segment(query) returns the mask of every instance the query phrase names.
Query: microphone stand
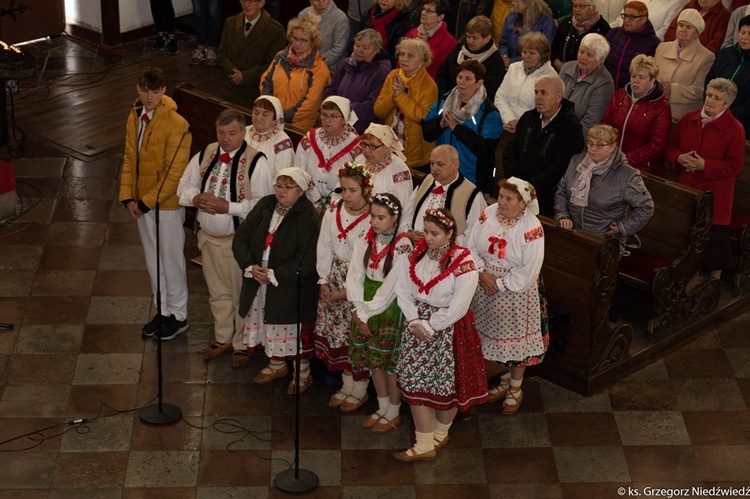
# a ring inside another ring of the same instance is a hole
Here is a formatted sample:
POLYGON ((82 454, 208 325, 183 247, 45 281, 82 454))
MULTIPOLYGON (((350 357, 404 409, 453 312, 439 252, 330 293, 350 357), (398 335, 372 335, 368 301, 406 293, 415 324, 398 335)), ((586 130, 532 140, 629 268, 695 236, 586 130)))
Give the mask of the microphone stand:
POLYGON ((190 126, 182 135, 157 192, 155 207, 156 260, 157 285, 156 294, 156 305, 158 321, 158 329, 156 334, 157 342, 157 368, 158 384, 157 403, 142 408, 138 413, 141 420, 148 423, 160 425, 172 423, 182 418, 181 410, 177 405, 163 403, 163 378, 162 355, 162 341, 160 336, 163 325, 163 320, 161 299, 160 242, 160 194, 185 136, 191 131, 190 126))
POLYGON ((296 341, 297 353, 294 366, 295 372, 295 411, 294 444, 295 450, 294 467, 280 472, 274 478, 274 484, 283 491, 293 493, 300 493, 309 491, 317 487, 319 480, 317 475, 313 472, 299 467, 299 457, 300 447, 299 443, 300 425, 300 386, 301 352, 302 348, 301 339, 302 304, 302 280, 301 271, 302 263, 309 250, 310 245, 315 238, 311 238, 296 272, 297 295, 296 326, 297 336, 296 341))

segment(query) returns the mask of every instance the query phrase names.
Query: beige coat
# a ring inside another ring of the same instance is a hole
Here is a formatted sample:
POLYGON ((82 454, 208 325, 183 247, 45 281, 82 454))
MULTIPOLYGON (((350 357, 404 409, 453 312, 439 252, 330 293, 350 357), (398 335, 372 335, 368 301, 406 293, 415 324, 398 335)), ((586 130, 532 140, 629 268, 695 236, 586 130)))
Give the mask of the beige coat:
POLYGON ((701 45, 700 41, 696 39, 687 46, 678 56, 677 51, 677 41, 663 42, 657 46, 655 57, 659 69, 658 80, 662 82, 668 93, 673 119, 678 120, 686 113, 701 108, 703 101, 705 78, 715 59, 715 54, 701 45), (669 85, 663 83, 666 79, 669 85))

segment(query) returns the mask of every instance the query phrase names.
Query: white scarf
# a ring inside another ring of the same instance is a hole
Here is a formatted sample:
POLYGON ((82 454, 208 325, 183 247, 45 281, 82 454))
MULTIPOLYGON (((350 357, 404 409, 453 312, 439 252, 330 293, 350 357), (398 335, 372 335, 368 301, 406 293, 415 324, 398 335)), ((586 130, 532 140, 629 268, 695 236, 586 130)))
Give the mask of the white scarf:
POLYGON ((471 98, 468 103, 462 106, 461 98, 456 87, 453 88, 447 97, 441 111, 444 110, 450 110, 459 123, 462 124, 477 113, 483 102, 486 100, 487 93, 483 84, 471 98))

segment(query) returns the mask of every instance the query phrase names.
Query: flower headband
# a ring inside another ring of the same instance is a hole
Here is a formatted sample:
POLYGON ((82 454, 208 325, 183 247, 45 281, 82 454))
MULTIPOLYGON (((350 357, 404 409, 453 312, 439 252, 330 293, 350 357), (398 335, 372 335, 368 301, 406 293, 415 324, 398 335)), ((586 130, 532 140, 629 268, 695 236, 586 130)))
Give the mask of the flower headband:
POLYGON ((341 178, 341 173, 344 168, 355 171, 359 173, 363 176, 364 180, 364 187, 373 187, 373 182, 371 173, 367 170, 363 164, 357 163, 354 161, 344 163, 343 167, 339 172, 339 178, 341 178))
POLYGON ((388 207, 395 216, 399 216, 399 206, 395 203, 393 201, 390 197, 384 194, 377 194, 373 196, 373 200, 388 207))
POLYGON ((453 229, 453 223, 441 210, 431 208, 426 210, 425 216, 430 216, 434 217, 449 230, 453 229))

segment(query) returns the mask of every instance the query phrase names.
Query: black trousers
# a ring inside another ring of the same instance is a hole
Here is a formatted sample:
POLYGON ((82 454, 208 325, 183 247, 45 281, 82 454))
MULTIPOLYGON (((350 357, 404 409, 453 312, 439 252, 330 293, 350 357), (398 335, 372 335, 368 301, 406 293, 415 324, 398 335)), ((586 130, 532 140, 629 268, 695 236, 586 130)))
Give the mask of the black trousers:
POLYGON ((171 0, 150 0, 150 7, 155 27, 158 32, 166 32, 170 34, 175 34, 175 12, 171 0))

